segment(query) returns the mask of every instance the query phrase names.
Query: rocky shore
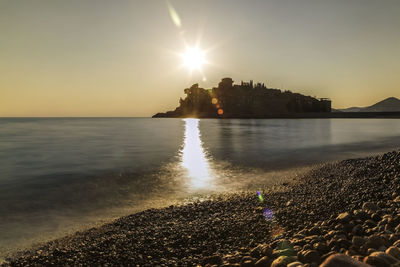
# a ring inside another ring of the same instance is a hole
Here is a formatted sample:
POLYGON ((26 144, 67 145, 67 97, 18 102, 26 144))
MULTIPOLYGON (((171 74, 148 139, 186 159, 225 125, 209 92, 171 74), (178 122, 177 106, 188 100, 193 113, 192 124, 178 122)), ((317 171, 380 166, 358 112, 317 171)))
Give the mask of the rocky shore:
POLYGON ((80 265, 89 266, 108 265, 133 266, 319 266, 400 266, 400 151, 395 151, 378 156, 360 159, 352 159, 324 165, 311 171, 294 185, 284 184, 285 190, 281 192, 268 192, 264 190, 220 196, 211 201, 198 202, 180 206, 172 206, 162 209, 152 209, 118 219, 112 223, 51 242, 32 250, 20 253, 2 264, 6 266, 51 266, 80 265))

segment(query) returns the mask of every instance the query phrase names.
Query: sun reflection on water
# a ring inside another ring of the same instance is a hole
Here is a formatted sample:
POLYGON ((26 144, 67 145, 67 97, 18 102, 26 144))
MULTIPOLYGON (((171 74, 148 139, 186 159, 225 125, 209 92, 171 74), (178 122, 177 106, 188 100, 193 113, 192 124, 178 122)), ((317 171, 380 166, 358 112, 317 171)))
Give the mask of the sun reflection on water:
POLYGON ((185 129, 184 146, 182 152, 182 166, 187 170, 188 174, 192 187, 199 189, 200 188, 210 187, 211 176, 211 172, 208 160, 205 153, 200 136, 199 123, 199 119, 189 118, 188 119, 184 119, 185 123, 185 129))

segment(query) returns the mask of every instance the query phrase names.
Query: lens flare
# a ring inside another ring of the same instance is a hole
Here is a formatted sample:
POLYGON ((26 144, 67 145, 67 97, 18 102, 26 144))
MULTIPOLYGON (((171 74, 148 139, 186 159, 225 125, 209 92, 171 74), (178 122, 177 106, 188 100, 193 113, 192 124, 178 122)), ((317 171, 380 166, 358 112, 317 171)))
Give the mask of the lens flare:
POLYGON ((260 192, 261 191, 257 191, 257 195, 261 203, 263 203, 264 200, 260 192))
POLYGON ((178 14, 174 8, 170 3, 168 0, 167 2, 169 13, 170 15, 172 20, 176 27, 180 28, 181 26, 181 22, 180 18, 178 14))
POLYGON ((169 0, 166 0, 166 2, 169 14, 173 23, 177 28, 181 38, 182 38, 183 44, 186 48, 185 52, 181 53, 173 52, 183 58, 183 63, 181 67, 186 67, 189 71, 191 77, 193 71, 197 71, 201 74, 203 83, 207 81, 206 75, 203 72, 202 68, 204 64, 210 64, 210 62, 206 60, 206 54, 212 49, 203 50, 199 49, 202 35, 201 32, 198 37, 196 43, 189 45, 186 39, 185 35, 186 31, 184 30, 184 26, 178 13, 174 7, 169 0))
POLYGON ((265 218, 265 219, 270 220, 271 220, 274 218, 274 214, 273 211, 267 208, 265 208, 263 214, 265 218))

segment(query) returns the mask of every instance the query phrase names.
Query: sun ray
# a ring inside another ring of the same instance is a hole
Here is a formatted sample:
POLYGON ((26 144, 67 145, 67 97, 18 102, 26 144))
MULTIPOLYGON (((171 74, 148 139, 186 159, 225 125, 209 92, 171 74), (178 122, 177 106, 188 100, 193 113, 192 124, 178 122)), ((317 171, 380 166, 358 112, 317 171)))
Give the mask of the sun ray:
POLYGON ((189 70, 193 71, 195 70, 200 71, 205 63, 206 62, 204 52, 203 52, 197 47, 187 47, 185 52, 183 56, 184 65, 189 68, 189 70))

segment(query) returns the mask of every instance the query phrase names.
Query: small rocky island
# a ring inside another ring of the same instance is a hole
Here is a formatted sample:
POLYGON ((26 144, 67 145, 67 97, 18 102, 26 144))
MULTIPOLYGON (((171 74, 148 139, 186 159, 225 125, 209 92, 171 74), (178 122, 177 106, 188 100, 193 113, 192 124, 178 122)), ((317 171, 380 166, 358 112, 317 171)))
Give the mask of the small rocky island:
POLYGON ((173 111, 168 111, 164 113, 156 113, 153 118, 166 117, 178 118, 183 117, 214 118, 257 118, 290 117, 300 117, 305 114, 326 114, 331 112, 331 101, 326 98, 317 99, 313 97, 278 89, 267 88, 263 83, 259 83, 253 84, 253 81, 247 82, 241 82, 241 84, 235 84, 231 78, 223 78, 216 88, 208 89, 200 88, 197 83, 184 90, 186 95, 185 99, 180 99, 180 105, 173 111))

